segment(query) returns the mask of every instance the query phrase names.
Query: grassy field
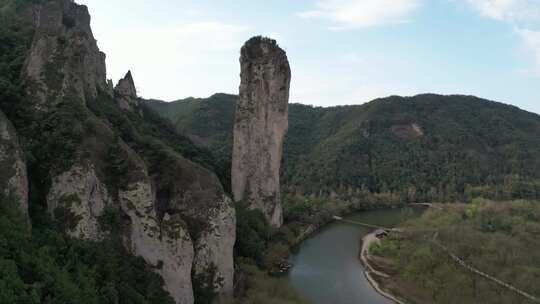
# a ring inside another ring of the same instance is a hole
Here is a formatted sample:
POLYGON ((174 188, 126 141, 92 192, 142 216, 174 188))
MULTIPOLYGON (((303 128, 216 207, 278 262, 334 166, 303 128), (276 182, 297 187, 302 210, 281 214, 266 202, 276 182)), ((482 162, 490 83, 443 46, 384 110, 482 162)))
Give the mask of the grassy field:
POLYGON ((540 237, 540 203, 529 201, 495 202, 476 198, 469 204, 454 204, 438 205, 434 208, 430 208, 421 218, 409 221, 403 227, 404 233, 394 233, 377 245, 370 247, 370 253, 374 256, 373 261, 378 268, 391 275, 391 279, 381 279, 381 283, 389 290, 413 303, 535 303, 515 293, 478 275, 472 273, 456 263, 447 253, 434 243, 437 242, 447 247, 449 251, 460 257, 468 264, 478 269, 537 297, 540 297, 540 237))

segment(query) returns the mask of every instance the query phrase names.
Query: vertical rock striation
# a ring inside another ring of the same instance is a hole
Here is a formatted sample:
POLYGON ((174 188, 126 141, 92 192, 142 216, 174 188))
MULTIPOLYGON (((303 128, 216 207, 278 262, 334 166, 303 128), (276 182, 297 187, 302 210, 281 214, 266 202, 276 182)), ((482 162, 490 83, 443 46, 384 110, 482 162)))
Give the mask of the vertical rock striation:
POLYGON ((188 231, 186 224, 178 213, 172 215, 168 213, 158 214, 156 203, 156 191, 146 165, 142 159, 130 148, 126 144, 120 143, 121 149, 125 152, 129 165, 129 180, 126 186, 119 190, 120 208, 130 221, 125 236, 127 248, 135 255, 141 256, 154 270, 162 276, 165 284, 164 288, 170 293, 177 303, 193 303, 194 299, 191 275, 194 256, 193 243, 188 231))
MULTIPOLYGON (((126 246, 130 252, 143 258, 164 279, 164 287, 177 303, 190 304, 196 301, 195 289, 210 287, 219 294, 225 296, 232 295, 234 266, 233 261, 233 248, 235 241, 235 218, 234 207, 214 173, 185 158, 157 137, 152 139, 152 144, 138 142, 143 137, 137 128, 129 125, 133 116, 128 113, 120 120, 119 114, 109 121, 102 113, 115 107, 127 112, 141 111, 131 71, 113 89, 111 82, 106 79, 105 56, 98 48, 90 27, 90 18, 87 8, 69 0, 44 0, 33 3, 34 38, 22 72, 22 78, 25 83, 27 107, 37 122, 51 120, 44 128, 66 128, 75 132, 55 132, 59 142, 69 141, 69 151, 65 159, 48 159, 53 165, 49 166, 50 186, 44 189, 49 211, 64 227, 71 237, 98 240, 107 235, 98 224, 103 211, 109 208, 119 211, 124 221, 121 231, 126 246), (55 124, 59 113, 68 117, 80 114, 81 121, 66 119, 71 125, 55 124), (128 128, 129 136, 119 132, 119 128, 128 128), (212 273, 212 278, 198 279, 212 273)), ((15 188, 26 205, 25 169, 23 164, 15 169, 17 180, 10 183, 21 187, 15 188)), ((2 137, 0 143, 0 163, 3 167, 3 155, 23 155, 3 153, 4 132, 12 141, 14 132, 0 130, 2 137)), ((4 118, 0 115, 0 127, 4 127, 4 118)), ((55 146, 58 153, 68 149, 55 146)))
MULTIPOLYGON (((22 71, 22 78, 25 83, 26 93, 25 100, 31 108, 34 120, 45 121, 60 112, 80 115, 87 118, 92 116, 86 105, 97 98, 99 93, 107 91, 105 56, 98 48, 90 27, 90 17, 87 7, 79 5, 70 0, 45 0, 33 3, 34 37, 22 71)), ((65 136, 64 141, 72 141, 70 147, 73 151, 69 158, 61 160, 70 167, 57 166, 61 162, 55 159, 57 167, 63 167, 53 172, 50 166, 51 184, 46 198, 50 213, 65 224, 65 228, 71 236, 85 239, 98 240, 101 235, 98 225, 98 219, 107 204, 113 201, 107 192, 103 177, 98 175, 101 155, 91 145, 84 145, 83 141, 103 142, 102 135, 91 135, 73 125, 55 125, 51 128, 74 128, 76 136, 65 136)), ((99 126, 110 138, 113 132, 105 126, 99 126)), ((87 125, 97 126, 88 120, 87 125)))
POLYGON ((232 180, 232 189, 235 201, 245 201, 252 208, 261 210, 269 221, 271 225, 279 227, 283 222, 280 195, 280 187, 279 176, 283 142, 288 125, 288 104, 291 75, 290 69, 286 54, 277 44, 275 40, 261 37, 254 37, 245 43, 241 50, 240 62, 241 66, 241 82, 239 90, 239 100, 237 104, 235 116, 232 168, 231 176, 232 180))
POLYGON ((51 187, 47 196, 48 208, 50 213, 63 224, 68 235, 73 237, 82 239, 99 240, 102 236, 99 226, 98 220, 104 209, 112 201, 105 184, 100 181, 96 174, 93 163, 81 162, 76 164, 67 171, 53 178, 51 187))
POLYGON ((46 111, 67 98, 85 103, 90 99, 96 98, 100 90, 107 91, 105 56, 98 48, 90 27, 90 17, 87 7, 79 5, 70 0, 44 0, 34 6, 34 20, 35 32, 31 49, 23 69, 23 74, 35 109, 46 111))
POLYGON ((24 154, 20 146, 18 138, 15 129, 5 115, 0 111, 0 191, 0 196, 8 196, 18 201, 20 205, 20 209, 25 216, 28 216, 28 183, 26 165, 24 158, 24 154))

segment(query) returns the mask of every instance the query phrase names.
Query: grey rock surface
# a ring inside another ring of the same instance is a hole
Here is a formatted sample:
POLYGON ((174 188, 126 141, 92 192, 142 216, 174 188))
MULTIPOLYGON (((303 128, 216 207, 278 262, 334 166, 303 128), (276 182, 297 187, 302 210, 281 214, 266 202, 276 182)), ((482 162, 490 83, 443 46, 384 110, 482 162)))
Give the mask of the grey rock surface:
POLYGON ((0 110, 0 188, 3 195, 12 197, 19 203, 21 212, 28 218, 28 181, 26 164, 24 158, 24 153, 21 148, 17 134, 15 129, 5 115, 0 110))
POLYGON ((132 76, 131 71, 128 71, 124 78, 120 79, 117 85, 114 89, 114 93, 115 99, 121 109, 128 111, 133 111, 139 104, 136 88, 132 76))
POLYGON ((98 219, 106 206, 112 202, 104 183, 99 180, 92 164, 78 163, 67 171, 53 178, 51 188, 47 196, 47 203, 49 211, 55 218, 62 220, 67 232, 70 236, 82 239, 97 240, 101 239, 102 233, 99 227, 98 219))
POLYGON ((86 6, 79 5, 69 0, 45 0, 34 6, 34 16, 35 33, 31 48, 23 69, 23 77, 28 88, 29 97, 33 98, 33 104, 36 109, 46 111, 65 98, 85 102, 89 99, 96 98, 99 90, 106 91, 107 86, 106 77, 105 55, 98 48, 90 27, 90 16, 86 6))
POLYGON ((291 78, 291 73, 286 53, 277 44, 275 40, 261 37, 254 37, 245 43, 241 50, 240 62, 241 66, 241 82, 239 90, 239 97, 235 114, 233 151, 231 176, 232 182, 232 190, 235 201, 244 201, 252 208, 261 210, 272 225, 278 227, 282 225, 283 219, 280 195, 280 179, 279 175, 284 137, 288 127, 288 111, 289 89, 291 78))
POLYGON ((77 146, 69 167, 53 174, 47 196, 48 209, 55 218, 61 219, 69 235, 84 239, 99 240, 108 233, 101 230, 98 219, 107 206, 120 211, 126 222, 122 230, 125 246, 135 255, 141 256, 153 269, 163 277, 165 286, 177 303, 190 304, 194 302, 193 275, 203 274, 211 267, 215 267, 216 273, 213 285, 221 296, 232 295, 234 270, 233 257, 233 248, 235 240, 235 218, 234 207, 215 174, 167 148, 166 160, 142 158, 149 147, 139 147, 131 142, 129 147, 118 135, 112 123, 94 114, 89 107, 97 98, 115 103, 125 111, 135 110, 139 105, 135 86, 130 71, 113 89, 110 81, 106 80, 105 56, 98 48, 90 27, 90 18, 87 8, 69 0, 44 0, 35 3, 33 17, 35 32, 31 48, 22 71, 22 77, 27 88, 25 97, 38 117, 46 118, 63 105, 77 102, 88 118, 89 131, 83 130, 81 143, 77 146), (115 161, 127 162, 127 172, 113 179, 108 178, 109 148, 115 149, 115 161))

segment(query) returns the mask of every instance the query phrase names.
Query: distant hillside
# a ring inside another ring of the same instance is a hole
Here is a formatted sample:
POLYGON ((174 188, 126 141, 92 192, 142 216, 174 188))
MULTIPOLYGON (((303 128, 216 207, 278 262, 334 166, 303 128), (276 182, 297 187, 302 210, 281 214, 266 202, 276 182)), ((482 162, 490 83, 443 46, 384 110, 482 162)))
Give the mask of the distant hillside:
MULTIPOLYGON (((411 200, 436 199, 445 200, 462 198, 466 194, 505 198, 510 197, 536 197, 540 196, 540 131, 540 116, 515 107, 470 96, 446 96, 426 94, 407 98, 395 96, 375 100, 364 105, 342 106, 324 108, 292 103, 289 108, 289 131, 284 149, 283 183, 285 191, 308 193, 354 192, 363 190, 400 193, 411 200)), ((236 95, 216 94, 206 99, 190 98, 169 103, 154 101, 146 101, 149 106, 172 121, 180 131, 198 144, 208 147, 221 162, 229 162, 231 156, 232 132, 236 95)))

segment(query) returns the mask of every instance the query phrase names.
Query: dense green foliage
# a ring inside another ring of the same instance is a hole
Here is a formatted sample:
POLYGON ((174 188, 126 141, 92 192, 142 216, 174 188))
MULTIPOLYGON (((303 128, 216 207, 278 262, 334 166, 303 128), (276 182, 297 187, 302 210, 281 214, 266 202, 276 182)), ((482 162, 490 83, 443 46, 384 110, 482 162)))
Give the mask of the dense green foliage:
MULTIPOLYGON (((125 250, 121 236, 125 219, 114 204, 109 205, 99 220, 102 230, 111 233, 105 240, 98 242, 70 239, 63 232, 74 227, 79 219, 64 206, 54 209, 54 222, 45 214, 47 194, 53 177, 67 170, 75 164, 84 166, 91 162, 100 180, 105 182, 112 197, 131 178, 137 178, 125 149, 121 148, 121 139, 145 152, 143 156, 153 160, 150 173, 165 171, 161 168, 171 165, 170 159, 181 155, 215 171, 211 154, 192 144, 189 139, 178 135, 169 122, 144 107, 140 109, 143 116, 121 112, 111 97, 101 94, 97 100, 84 101, 68 91, 58 95, 65 76, 61 71, 65 58, 55 57, 47 64, 43 75, 48 88, 48 102, 46 107, 37 107, 35 101, 25 94, 35 89, 34 83, 24 81, 19 77, 32 40, 33 34, 32 18, 30 7, 31 0, 7 0, 0 2, 0 108, 14 125, 25 152, 29 178, 32 234, 27 223, 2 200, 0 214, 0 303, 173 303, 172 299, 162 290, 162 279, 147 266, 142 258, 133 257, 125 250)), ((58 39, 59 49, 68 42, 58 39)), ((60 205, 70 206, 70 202, 61 201, 60 205)), ((166 176, 170 181, 174 181, 175 176, 166 176)), ((75 199, 68 196, 66 200, 75 199)))
POLYGON ((227 191, 230 186, 230 176, 232 145, 232 135, 234 108, 236 96, 225 94, 216 94, 206 99, 190 98, 183 100, 169 103, 153 100, 149 100, 145 102, 147 106, 169 120, 181 134, 185 134, 196 144, 210 148, 215 160, 218 165, 217 172, 227 191))
POLYGON ((4 109, 13 107, 20 99, 22 92, 20 82, 19 84, 20 71, 26 57, 26 51, 30 46, 32 40, 33 28, 20 16, 23 12, 24 8, 23 4, 31 1, 15 0, 5 0, 0 3, 0 104, 4 109))
MULTIPOLYGON (((99 218, 100 229, 109 233, 103 241, 95 242, 71 239, 62 232, 73 228, 79 219, 65 208, 71 203, 64 200, 54 212, 55 221, 50 220, 44 209, 52 177, 67 170, 75 163, 92 163, 100 180, 106 183, 111 198, 140 173, 124 143, 142 157, 157 188, 158 215, 165 213, 173 185, 179 185, 177 163, 184 157, 211 170, 219 176, 225 189, 229 187, 235 95, 217 94, 207 99, 190 99, 169 103, 147 101, 131 112, 121 110, 110 95, 102 91, 96 100, 81 101, 67 92, 59 101, 54 98, 63 86, 62 58, 52 58, 45 68, 44 77, 52 100, 45 109, 37 111, 33 100, 24 96, 25 88, 19 77, 33 34, 27 9, 32 0, 5 0, 0 3, 0 108, 15 125, 24 149, 29 172, 32 230, 8 198, 0 198, 0 303, 172 303, 172 299, 161 287, 163 282, 142 259, 131 256, 122 245, 121 235, 125 219, 113 202, 99 218)), ((284 201, 286 226, 276 230, 270 227, 261 212, 237 205, 237 242, 235 248, 238 303, 304 303, 281 278, 270 276, 305 232, 324 224, 334 215, 366 207, 420 200, 456 200, 481 195, 496 198, 540 198, 540 120, 538 116, 512 107, 465 96, 422 95, 411 98, 391 97, 360 106, 320 108, 296 104, 290 105, 290 127, 284 150, 283 183, 288 194, 284 201), (329 195, 332 201, 292 194, 296 192, 329 195)), ((537 254, 519 258, 511 249, 499 253, 493 246, 502 240, 522 249, 525 240, 535 248, 538 244, 532 235, 540 232, 536 224, 538 211, 529 205, 525 209, 512 205, 501 210, 492 205, 474 204, 461 211, 452 210, 466 221, 457 231, 457 221, 441 220, 436 215, 415 227, 407 237, 392 239, 374 250, 394 261, 393 267, 403 267, 404 279, 428 284, 433 292, 429 297, 441 302, 468 277, 463 274, 452 277, 454 269, 447 265, 438 267, 442 256, 429 246, 407 245, 437 226, 443 241, 456 244, 453 249, 488 268, 515 262, 524 273, 504 273, 532 292, 537 291, 527 284, 540 274, 526 264, 539 265, 537 254), (481 250, 460 242, 476 242, 486 241, 491 245, 481 250), (452 239, 453 230, 472 235, 461 240, 452 239), (434 282, 419 278, 422 271, 428 271, 434 282), (489 255, 485 261, 474 260, 480 255, 489 255), (406 248, 403 254, 396 254, 396 248, 406 248), (508 218, 497 216, 498 212, 510 214, 508 218), (450 275, 451 280, 442 282, 445 275, 450 275)), ((192 275, 196 303, 212 303, 217 296, 213 285, 216 268, 212 264, 204 274, 192 275)), ((192 239, 197 239, 208 224, 199 219, 185 218, 192 239)), ((464 296, 491 296, 494 291, 475 282, 464 296)), ((75 21, 64 17, 65 26, 73 26, 75 21)), ((66 45, 65 39, 58 39, 59 49, 66 45)), ((501 299, 513 301, 512 297, 504 295, 501 299)), ((67 196, 63 200, 78 199, 67 196)))
POLYGON ((289 284, 286 278, 274 277, 268 276, 266 272, 260 269, 249 261, 240 260, 236 269, 237 284, 242 285, 239 289, 241 289, 240 293, 236 295, 236 300, 232 302, 235 304, 304 304, 308 302, 300 296, 289 284))
POLYGON ((468 271, 449 258, 448 254, 433 242, 447 246, 450 251, 478 269, 529 293, 540 297, 540 286, 537 282, 540 272, 540 203, 533 201, 493 202, 476 198, 471 204, 459 204, 439 206, 430 209, 420 218, 412 220, 403 226, 405 232, 398 234, 392 234, 382 241, 381 245, 372 247, 371 252, 383 258, 378 262, 390 272, 394 274, 389 286, 396 293, 417 302, 444 303, 532 303, 513 292, 468 271))
POLYGON ((217 268, 215 264, 211 263, 205 271, 199 274, 192 274, 193 294, 194 292, 195 303, 200 304, 213 304, 216 300, 218 296, 218 292, 216 291, 215 280, 217 272, 217 268))
MULTIPOLYGON (((499 199, 538 197, 540 188, 540 138, 535 134, 540 134, 540 117, 514 107, 469 96, 443 96, 426 94, 408 98, 392 97, 376 100, 363 105, 323 108, 291 103, 289 110, 289 130, 285 141, 282 180, 286 192, 325 194, 333 192, 360 191, 402 193, 405 201, 415 200, 438 201, 464 200, 468 191, 499 199)), ((236 95, 217 94, 207 99, 189 99, 168 103, 147 101, 148 105, 176 124, 178 130, 210 148, 220 161, 230 161, 234 110, 236 95)))
POLYGON ((0 109, 5 113, 16 128, 25 150, 28 168, 30 173, 32 189, 31 194, 33 200, 38 201, 44 197, 49 185, 51 176, 64 171, 72 165, 78 148, 82 143, 84 135, 90 125, 88 114, 83 105, 68 94, 63 100, 59 101, 57 106, 45 115, 34 110, 33 100, 24 97, 25 85, 30 87, 29 83, 23 84, 20 78, 22 68, 33 38, 33 26, 30 22, 31 12, 29 5, 36 1, 26 0, 7 0, 0 3, 0 109))
POLYGON ((242 204, 236 204, 237 228, 237 238, 235 246, 235 255, 239 257, 244 257, 252 259, 260 264, 272 233, 271 228, 263 214, 258 210, 250 210, 242 204))
POLYGON ((66 304, 93 303, 129 304, 138 303, 175 303, 161 287, 163 283, 160 277, 149 270, 143 260, 127 254, 121 245, 122 241, 111 236, 100 242, 82 241, 68 238, 55 227, 55 223, 50 221, 43 210, 34 210, 32 233, 28 224, 15 206, 15 202, 4 198, 0 200, 0 303, 50 303, 66 304))
MULTIPOLYGON (((116 104, 111 97, 105 94, 101 94, 96 100, 91 101, 88 105, 91 111, 99 117, 110 122, 115 130, 117 137, 121 138, 136 151, 146 158, 150 165, 149 172, 164 175, 165 171, 169 171, 173 159, 179 155, 198 163, 216 173, 223 183, 229 180, 225 175, 225 169, 215 160, 213 155, 205 148, 194 145, 190 139, 179 134, 171 123, 157 114, 145 105, 141 105, 140 110, 142 114, 122 111, 116 104)), ((115 151, 111 150, 110 153, 111 158, 119 161, 117 157, 114 157, 115 151)), ((116 170, 123 168, 114 165, 111 169, 116 170)))
POLYGON ((234 252, 236 264, 235 277, 235 295, 237 299, 236 303, 299 303, 305 303, 283 277, 275 276, 269 276, 268 273, 276 274, 280 263, 289 256, 291 247, 295 244, 295 240, 302 229, 292 229, 285 225, 279 229, 272 228, 260 210, 250 210, 243 204, 239 202, 236 206, 237 225, 236 232, 236 241, 234 252))

